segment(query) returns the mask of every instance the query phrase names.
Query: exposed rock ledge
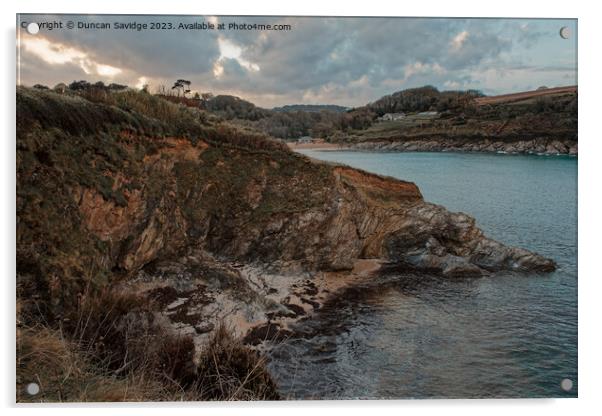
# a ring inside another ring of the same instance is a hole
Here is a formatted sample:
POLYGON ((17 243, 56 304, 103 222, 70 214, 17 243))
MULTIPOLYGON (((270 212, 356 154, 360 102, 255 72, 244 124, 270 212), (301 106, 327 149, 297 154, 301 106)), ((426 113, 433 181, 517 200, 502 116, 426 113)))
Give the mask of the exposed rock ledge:
POLYGON ((576 140, 568 140, 541 138, 534 139, 502 140, 491 138, 476 139, 472 138, 427 138, 413 139, 409 138, 402 140, 373 140, 351 144, 349 147, 360 150, 396 151, 459 152, 504 153, 513 154, 565 155, 578 155, 578 145, 576 140))

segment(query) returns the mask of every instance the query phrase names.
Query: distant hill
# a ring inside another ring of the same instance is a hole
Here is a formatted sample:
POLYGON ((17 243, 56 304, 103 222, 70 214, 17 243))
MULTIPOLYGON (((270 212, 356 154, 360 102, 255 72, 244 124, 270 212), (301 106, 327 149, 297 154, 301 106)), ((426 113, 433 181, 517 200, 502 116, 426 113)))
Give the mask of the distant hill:
POLYGON ((328 141, 357 145, 364 149, 406 151, 455 151, 554 154, 577 154, 577 124, 578 111, 576 86, 549 88, 495 96, 484 96, 478 91, 439 91, 429 86, 393 93, 363 107, 359 107, 345 113, 340 128, 328 137, 328 141), (397 120, 383 120, 383 113, 405 113, 397 120), (427 110, 430 117, 423 117, 427 110))
POLYGON ((229 120, 237 118, 254 121, 259 120, 266 117, 270 117, 272 111, 261 108, 250 102, 236 96, 226 95, 218 95, 208 100, 204 101, 202 108, 208 111, 219 115, 229 120))
POLYGON ((338 118, 345 112, 346 108, 334 105, 290 105, 270 110, 261 108, 248 101, 235 96, 225 95, 218 95, 202 102, 201 108, 243 127, 251 128, 272 136, 284 139, 291 139, 309 135, 319 137, 324 137, 332 132, 332 125, 336 123, 338 118))
POLYGON ((423 86, 425 87, 414 88, 398 91, 392 94, 384 96, 375 101, 357 109, 358 111, 367 110, 381 116, 387 113, 436 111, 459 110, 474 99, 484 95, 478 90, 454 91, 440 91, 436 88, 432 86, 423 86))
POLYGON ((347 112, 348 107, 341 106, 335 105, 324 105, 302 104, 295 104, 293 105, 287 105, 279 107, 274 107, 272 111, 281 112, 295 112, 299 111, 308 112, 316 112, 327 111, 339 113, 347 112))

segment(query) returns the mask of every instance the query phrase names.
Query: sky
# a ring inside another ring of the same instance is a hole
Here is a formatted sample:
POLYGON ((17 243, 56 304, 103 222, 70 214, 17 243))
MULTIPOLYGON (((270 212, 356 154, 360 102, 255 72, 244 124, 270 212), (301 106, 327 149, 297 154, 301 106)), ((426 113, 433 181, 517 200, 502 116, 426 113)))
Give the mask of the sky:
POLYGON ((334 104, 350 107, 360 106, 396 91, 430 84, 441 90, 477 89, 491 95, 548 87, 577 85, 577 21, 573 19, 497 19, 288 17, 71 15, 22 15, 17 15, 17 82, 23 85, 69 83, 75 80, 113 82, 140 88, 147 83, 152 93, 162 86, 170 89, 176 79, 190 80, 192 92, 235 95, 266 108, 288 104, 334 104), (117 29, 116 24, 147 24, 147 29, 117 29), (24 27, 31 22, 39 23, 40 31, 33 36, 24 27), (91 24, 110 24, 108 29, 77 27, 91 24), (214 25, 212 29, 191 29, 193 23, 214 25), (267 30, 260 25, 283 25, 285 30, 267 30), (565 26, 571 35, 566 40, 558 32, 565 26), (160 29, 150 28, 152 23, 160 23, 160 29), (251 29, 240 29, 243 24, 250 25, 251 29), (74 22, 74 29, 68 28, 68 22, 74 22))

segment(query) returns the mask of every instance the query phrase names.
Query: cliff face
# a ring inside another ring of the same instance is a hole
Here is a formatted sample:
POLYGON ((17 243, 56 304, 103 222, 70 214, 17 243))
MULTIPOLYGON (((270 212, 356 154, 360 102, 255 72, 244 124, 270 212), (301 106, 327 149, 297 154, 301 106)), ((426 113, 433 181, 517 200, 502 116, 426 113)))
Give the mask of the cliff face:
POLYGON ((350 168, 311 161, 263 138, 232 140, 233 132, 216 125, 194 124, 189 132, 178 135, 166 128, 156 131, 164 120, 113 106, 19 88, 17 95, 19 124, 17 134, 17 265, 20 291, 24 295, 39 294, 59 306, 87 288, 130 279, 139 274, 170 262, 169 273, 172 278, 196 273, 214 281, 229 280, 228 285, 216 284, 215 288, 235 288, 238 294, 245 293, 257 300, 263 292, 247 290, 259 284, 239 269, 244 264, 256 266, 273 276, 352 270, 358 259, 376 259, 412 269, 440 273, 447 276, 478 275, 495 270, 548 271, 555 269, 553 261, 525 250, 507 247, 485 237, 471 217, 425 202, 416 185, 350 168), (58 100, 66 113, 83 117, 81 122, 61 123, 59 117, 50 117, 40 109, 52 100, 58 100), (88 117, 103 114, 100 130, 85 129, 88 117), (172 263, 185 264, 186 274, 172 263), (147 123, 142 127, 131 128, 132 123, 147 123))
MULTIPOLYGON (((333 167, 309 161, 292 154, 282 155, 283 160, 267 155, 211 148, 201 141, 194 146, 182 139, 167 139, 157 154, 144 160, 145 177, 137 179, 146 184, 154 177, 162 194, 153 199, 141 189, 125 194, 127 205, 120 207, 113 201, 107 201, 96 191, 79 187, 74 190, 74 200, 82 217, 84 228, 109 246, 109 263, 127 272, 134 272, 155 259, 171 257, 186 247, 198 247, 218 256, 235 261, 262 263, 273 270, 285 271, 351 270, 356 260, 363 258, 375 258, 447 274, 481 274, 486 271, 503 270, 552 270, 551 262, 529 252, 506 247, 484 237, 473 219, 463 214, 453 214, 438 206, 424 202, 419 190, 414 184, 381 177, 345 167, 333 167)), ((114 189, 134 178, 115 178, 114 189)))

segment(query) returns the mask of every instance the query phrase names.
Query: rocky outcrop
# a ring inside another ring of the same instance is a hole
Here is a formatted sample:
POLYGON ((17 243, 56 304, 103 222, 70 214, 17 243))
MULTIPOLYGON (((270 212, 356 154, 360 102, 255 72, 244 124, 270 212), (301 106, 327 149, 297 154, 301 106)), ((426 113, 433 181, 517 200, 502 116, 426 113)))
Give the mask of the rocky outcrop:
POLYGON ((481 230, 476 227, 474 219, 462 213, 450 213, 441 206, 425 203, 416 206, 405 212, 405 217, 385 238, 384 245, 388 258, 416 269, 436 271, 448 276, 480 275, 501 270, 548 272, 555 269, 554 262, 524 249, 508 247, 484 236, 481 230))
MULTIPOLYGON (((500 270, 531 271, 551 271, 555 263, 525 250, 507 247, 486 237, 476 226, 473 218, 461 213, 450 213, 442 207, 425 202, 415 184, 381 176, 342 166, 332 166, 299 158, 303 166, 301 176, 312 175, 311 168, 327 170, 311 206, 281 206, 264 215, 261 211, 272 192, 276 191, 283 202, 292 197, 286 181, 270 191, 267 184, 276 185, 281 177, 268 178, 269 165, 274 161, 266 156, 253 177, 239 179, 247 182, 239 185, 241 192, 224 201, 228 205, 210 207, 198 202, 194 189, 179 189, 183 180, 173 168, 182 161, 180 153, 168 152, 149 163, 149 170, 158 169, 162 178, 160 198, 152 205, 136 191, 128 195, 127 207, 119 207, 88 190, 83 191, 78 203, 87 228, 100 239, 112 245, 115 263, 125 271, 133 272, 157 258, 166 258, 185 247, 199 247, 231 261, 262 263, 272 271, 285 272, 351 270, 358 259, 367 258, 379 259, 402 266, 451 276, 477 275, 500 270), (231 216, 229 211, 246 204, 245 209, 231 216), (227 218, 216 219, 215 207, 227 218)), ((222 183, 218 177, 207 171, 208 177, 197 173, 189 185, 213 190, 217 195, 226 194, 228 182, 222 183), (208 182, 209 177, 216 177, 215 181, 208 182)), ((202 171, 202 152, 185 160, 202 171)), ((227 170, 230 158, 223 158, 214 168, 227 170)), ((239 155, 239 159, 257 156, 239 155)))
POLYGON ((578 145, 576 140, 566 140, 542 138, 519 140, 501 140, 493 138, 447 138, 435 137, 418 139, 412 138, 401 140, 371 140, 350 144, 351 148, 362 150, 391 151, 407 151, 442 152, 468 152, 522 154, 555 155, 578 155, 578 145))
MULTIPOLYGON (((304 160, 302 175, 311 175, 307 168, 326 169, 327 176, 314 205, 303 209, 294 205, 275 210, 266 215, 256 215, 269 195, 267 171, 272 161, 266 158, 260 169, 240 187, 242 192, 233 197, 228 206, 246 204, 248 208, 227 220, 215 221, 211 209, 228 207, 187 207, 187 200, 199 198, 192 190, 178 189, 183 180, 175 168, 178 163, 203 164, 198 147, 179 145, 182 151, 174 153, 171 146, 162 156, 147 160, 149 174, 162 177, 160 198, 153 204, 138 191, 127 194, 128 205, 121 207, 86 188, 77 199, 87 229, 100 239, 114 246, 115 263, 125 271, 134 271, 155 259, 177 251, 183 247, 196 245, 232 260, 267 263, 273 270, 350 270, 358 258, 377 258, 447 275, 476 274, 505 269, 524 271, 547 271, 553 269, 553 263, 527 251, 506 247, 485 237, 468 215, 450 213, 442 207, 426 203, 415 184, 384 177, 341 166, 330 166, 304 160), (186 214, 187 208, 196 210, 186 214)), ((198 173, 190 185, 195 187, 199 184, 215 189, 216 194, 225 193, 227 184, 219 180, 208 182, 208 178, 198 173)), ((288 198, 284 182, 277 190, 284 201, 288 198)), ((225 170, 229 163, 226 157, 217 164, 225 170)), ((165 144, 174 145, 169 139, 165 144)))

